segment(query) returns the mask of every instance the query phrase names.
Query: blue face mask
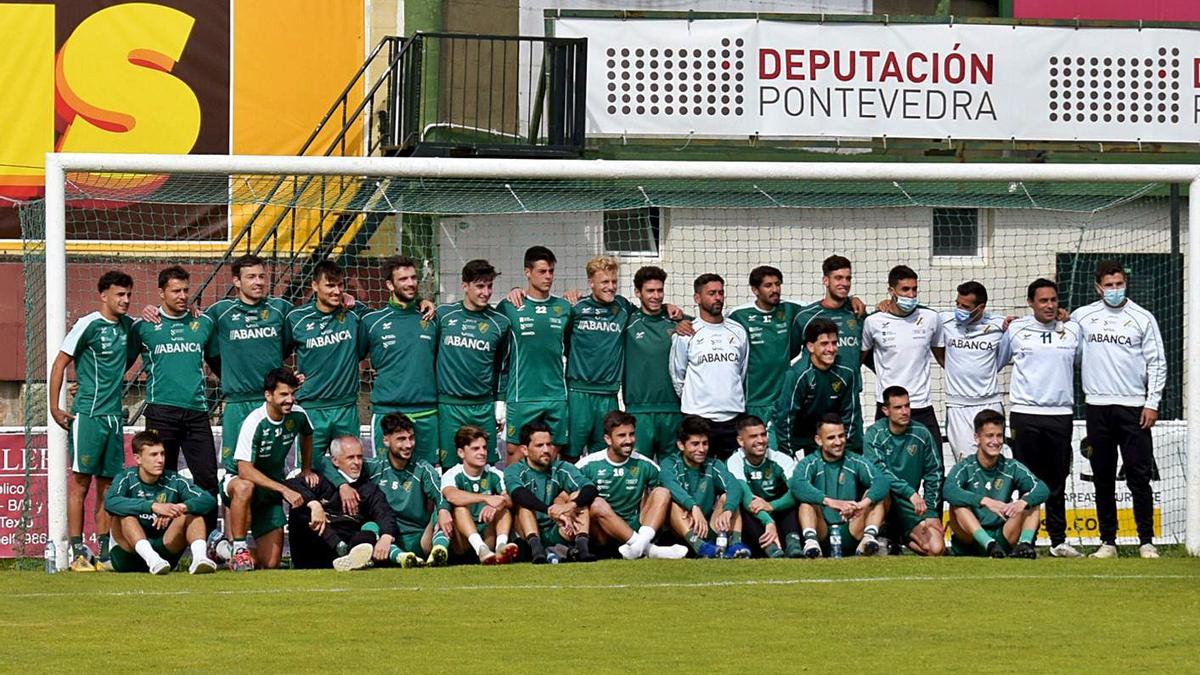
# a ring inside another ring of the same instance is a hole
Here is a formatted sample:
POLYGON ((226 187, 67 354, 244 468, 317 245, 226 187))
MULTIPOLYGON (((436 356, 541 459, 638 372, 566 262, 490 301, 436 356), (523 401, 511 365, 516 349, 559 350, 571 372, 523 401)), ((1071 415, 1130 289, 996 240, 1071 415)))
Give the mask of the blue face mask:
POLYGON ((970 311, 955 307, 954 314, 955 318, 958 323, 968 323, 970 320, 972 315, 972 311, 970 311))
POLYGON ((914 297, 911 298, 903 296, 896 296, 896 303, 901 312, 907 314, 916 309, 919 303, 918 299, 914 297))
POLYGON ((1122 288, 1116 289, 1106 289, 1103 293, 1103 299, 1106 304, 1112 307, 1116 307, 1120 305, 1125 301, 1126 293, 1126 289, 1122 288))

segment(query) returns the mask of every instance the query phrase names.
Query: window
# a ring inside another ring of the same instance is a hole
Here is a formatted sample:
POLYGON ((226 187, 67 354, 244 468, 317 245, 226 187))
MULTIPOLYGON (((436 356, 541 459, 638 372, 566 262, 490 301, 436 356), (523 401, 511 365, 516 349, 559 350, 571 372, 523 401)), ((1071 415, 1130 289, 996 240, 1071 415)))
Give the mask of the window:
POLYGON ((605 211, 603 215, 603 245, 606 252, 623 255, 635 255, 658 256, 661 228, 661 213, 658 207, 605 211))
POLYGON ((932 253, 934 257, 974 258, 982 255, 982 229, 980 223, 980 210, 972 208, 934 208, 932 214, 932 253))

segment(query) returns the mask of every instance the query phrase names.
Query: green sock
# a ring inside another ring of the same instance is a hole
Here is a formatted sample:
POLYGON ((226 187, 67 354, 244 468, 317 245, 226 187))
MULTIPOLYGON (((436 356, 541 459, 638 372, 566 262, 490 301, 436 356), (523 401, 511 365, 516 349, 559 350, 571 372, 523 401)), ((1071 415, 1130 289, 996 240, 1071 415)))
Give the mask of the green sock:
POLYGON ((360 531, 369 532, 374 534, 378 537, 380 533, 380 529, 377 523, 370 521, 361 526, 360 531))
POLYGON ((688 545, 694 552, 699 553, 700 546, 704 543, 694 532, 689 531, 685 536, 685 540, 688 545))
POLYGON ((864 530, 864 536, 878 537, 878 527, 873 525, 867 525, 864 530))
POLYGON ((106 534, 98 536, 99 548, 100 548, 99 555, 100 558, 107 558, 109 554, 110 544, 110 535, 106 534))
POLYGON ((449 548, 449 537, 439 528, 434 531, 434 534, 432 540, 432 546, 436 547, 439 546, 449 548))
POLYGON ((818 539, 817 532, 815 529, 807 528, 803 530, 803 538, 806 540, 812 540, 814 541, 818 539))
MULTIPOLYGON (((786 535, 785 540, 786 543, 793 543, 798 544, 802 543, 802 539, 800 533, 791 532, 786 535)), ((814 533, 814 539, 815 537, 815 531, 814 533)))
POLYGON ((389 550, 388 557, 390 561, 394 563, 398 563, 401 555, 403 553, 399 547, 393 544, 389 550))
POLYGON ((973 534, 973 538, 980 546, 982 548, 986 550, 987 546, 995 540, 982 528, 980 528, 973 534))
POLYGON ((730 532, 729 539, 729 545, 742 544, 742 532, 734 530, 730 532))
POLYGON ((784 555, 783 551, 777 546, 773 544, 766 546, 765 551, 766 555, 770 558, 778 558, 784 555))
POLYGON ((1024 543, 1033 544, 1036 538, 1037 530, 1023 529, 1019 537, 1019 542, 1024 543))

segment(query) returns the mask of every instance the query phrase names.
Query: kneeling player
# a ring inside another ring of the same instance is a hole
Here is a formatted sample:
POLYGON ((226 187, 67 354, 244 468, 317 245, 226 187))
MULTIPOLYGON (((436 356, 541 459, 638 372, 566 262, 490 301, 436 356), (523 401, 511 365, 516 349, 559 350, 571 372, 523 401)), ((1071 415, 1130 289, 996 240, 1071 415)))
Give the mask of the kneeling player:
POLYGON ((532 562, 539 565, 548 562, 546 547, 573 542, 578 561, 589 562, 596 559, 590 550, 588 509, 598 497, 598 490, 570 463, 552 458, 555 451, 550 427, 538 419, 521 427, 519 453, 525 455, 522 459, 509 465, 504 472, 504 484, 516 509, 517 532, 528 542, 532 562))
POLYGON ((190 547, 192 553, 191 574, 207 574, 216 570, 216 563, 209 559, 206 552, 206 530, 203 517, 214 509, 217 503, 211 495, 174 471, 165 471, 165 449, 157 431, 147 430, 137 433, 131 441, 136 465, 126 469, 113 481, 104 498, 105 509, 112 517, 112 538, 116 545, 111 550, 112 568, 118 572, 149 572, 156 575, 167 574, 179 560, 185 548, 190 547))
POLYGON ((977 449, 975 455, 963 459, 954 466, 947 479, 943 494, 950 507, 951 544, 954 555, 988 555, 994 558, 1003 558, 1009 550, 1012 557, 1033 559, 1037 557, 1034 543, 1040 522, 1040 506, 1049 495, 1049 488, 1017 460, 1007 458, 1002 455, 1005 423, 1003 415, 993 410, 984 410, 975 416, 974 424, 977 449), (1016 500, 1011 500, 1014 492, 1020 495, 1016 500))
POLYGON ((459 463, 442 475, 440 486, 443 497, 450 504, 454 527, 451 545, 452 553, 460 555, 470 550, 476 554, 482 564, 507 564, 516 560, 518 553, 517 545, 508 541, 512 523, 511 502, 505 491, 503 474, 487 463, 490 443, 488 433, 478 426, 466 425, 457 430, 454 439, 459 463))
POLYGON ((744 533, 752 548, 757 547, 769 557, 777 558, 785 556, 784 546, 788 557, 797 558, 802 556, 802 545, 796 503, 787 486, 797 464, 789 455, 768 448, 768 432, 762 420, 752 414, 740 417, 737 423, 737 439, 740 447, 727 462, 728 470, 741 487, 741 517, 744 533))
POLYGON ((822 540, 826 543, 826 549, 836 557, 852 550, 862 555, 874 555, 879 549, 877 537, 885 512, 883 502, 888 493, 888 483, 868 462, 857 455, 845 453, 846 430, 840 415, 827 413, 818 422, 816 438, 820 451, 807 456, 798 463, 788 487, 799 504, 799 517, 805 541, 804 554, 811 558, 821 557, 822 540), (835 527, 842 547, 836 552, 831 544, 835 527))
POLYGON ((669 491, 659 483, 659 465, 634 450, 636 442, 636 419, 629 413, 613 409, 603 419, 604 437, 608 449, 589 454, 579 462, 578 469, 597 486, 600 497, 589 508, 591 531, 600 545, 622 542, 617 549, 622 558, 635 559, 646 555, 652 558, 683 558, 687 548, 681 546, 659 547, 651 542, 665 521, 671 501, 669 491))
POLYGON ((283 484, 286 457, 299 439, 301 450, 302 475, 313 485, 317 477, 311 470, 312 454, 312 425, 305 411, 295 403, 295 392, 300 383, 296 375, 288 368, 277 368, 267 374, 264 384, 265 403, 250 413, 242 423, 234 451, 225 461, 225 476, 221 490, 227 504, 227 517, 233 541, 233 554, 229 561, 229 568, 234 571, 248 571, 256 568, 278 568, 282 554, 284 516, 282 501, 286 500, 293 508, 301 506, 303 500, 300 494, 283 484), (256 546, 254 554, 249 551, 246 539, 247 529, 254 535, 256 546))
POLYGON ((750 550, 741 541, 741 527, 740 514, 741 492, 740 487, 720 460, 709 456, 709 422, 703 418, 689 415, 683 419, 675 436, 680 453, 666 458, 661 466, 660 479, 670 492, 673 502, 670 509, 670 524, 673 531, 684 540, 696 555, 703 558, 749 558, 750 550), (717 544, 726 544, 721 539, 728 539, 723 552, 717 544))
POLYGON ((905 543, 912 550, 922 556, 941 556, 945 550, 945 536, 941 519, 942 465, 932 436, 924 425, 912 420, 909 395, 903 387, 894 385, 884 389, 882 406, 885 416, 867 428, 864 439, 865 455, 888 482, 890 493, 886 503, 889 536, 905 543))

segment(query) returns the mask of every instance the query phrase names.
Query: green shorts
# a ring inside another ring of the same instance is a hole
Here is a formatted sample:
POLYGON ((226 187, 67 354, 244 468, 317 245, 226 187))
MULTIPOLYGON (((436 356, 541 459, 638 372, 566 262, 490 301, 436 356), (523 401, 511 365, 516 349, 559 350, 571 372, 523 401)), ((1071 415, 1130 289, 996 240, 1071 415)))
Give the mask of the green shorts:
POLYGON ((432 466, 437 466, 439 458, 439 419, 437 409, 416 412, 383 410, 374 412, 372 416, 372 439, 377 457, 386 457, 387 451, 383 441, 382 420, 386 415, 392 412, 401 412, 413 422, 415 430, 415 440, 416 444, 413 453, 413 459, 427 462, 432 466))
POLYGON ((264 402, 260 399, 256 401, 226 402, 222 413, 221 462, 223 466, 227 459, 233 455, 242 424, 247 417, 257 408, 262 406, 264 402))
POLYGON ((313 428, 312 448, 314 455, 327 455, 331 443, 334 438, 345 435, 357 437, 361 436, 361 431, 357 406, 353 403, 344 405, 310 408, 304 407, 313 428))
POLYGON ((553 525, 545 529, 539 529, 539 537, 544 548, 557 545, 567 545, 571 544, 562 535, 560 530, 557 525, 553 525))
MULTIPOLYGON (((987 555, 985 550, 980 547, 973 539, 961 539, 956 535, 952 535, 950 553, 954 556, 966 556, 983 557, 987 555)), ((1011 553, 1011 547, 1003 532, 1003 526, 995 528, 983 528, 986 533, 999 544, 1000 548, 1006 553, 1011 553)))
POLYGON ((437 414, 439 433, 439 463, 444 471, 461 463, 455 443, 455 435, 460 428, 467 425, 478 426, 488 434, 489 449, 487 462, 495 465, 499 460, 499 453, 496 447, 495 418, 495 403, 491 401, 470 404, 458 403, 438 403, 437 414))
MULTIPOLYGON (((250 504, 251 519, 250 532, 256 538, 283 527, 286 523, 286 518, 284 512, 282 495, 256 486, 250 504)), ((229 485, 236 475, 226 474, 223 479, 219 491, 224 504, 227 508, 232 504, 228 493, 229 485)))
POLYGON ((421 542, 425 530, 415 532, 400 533, 394 543, 401 551, 414 553, 420 556, 426 556, 429 552, 422 549, 421 542))
POLYGON ((891 506, 888 511, 884 525, 884 531, 895 532, 903 536, 902 543, 907 541, 912 530, 926 519, 933 520, 940 524, 941 520, 940 515, 936 509, 927 509, 924 515, 918 515, 911 501, 896 496, 893 492, 891 506))
POLYGON ((506 437, 508 443, 516 445, 520 443, 520 430, 527 424, 540 418, 549 426, 551 430, 553 443, 560 446, 566 446, 569 441, 569 430, 567 421, 568 407, 566 401, 534 401, 530 402, 512 403, 507 404, 506 420, 507 432, 506 437))
POLYGON ((569 445, 563 456, 576 458, 607 447, 604 438, 604 418, 609 412, 619 409, 616 393, 599 393, 569 390, 568 395, 569 445))
POLYGON ((71 424, 69 438, 72 460, 72 472, 105 478, 112 478, 125 469, 125 457, 122 418, 118 415, 108 415, 90 416, 77 413, 71 424))
MULTIPOLYGON (((149 571, 148 567, 142 557, 135 552, 129 552, 114 543, 110 550, 111 562, 113 571, 123 573, 133 573, 138 572, 145 573, 149 571)), ((170 564, 171 568, 175 567, 182 555, 183 551, 172 553, 166 548, 162 538, 147 538, 155 551, 170 564)))
POLYGON ((644 412, 633 413, 636 419, 636 448, 638 452, 659 462, 674 453, 679 452, 676 443, 676 433, 682 418, 682 414, 677 412, 644 412))

